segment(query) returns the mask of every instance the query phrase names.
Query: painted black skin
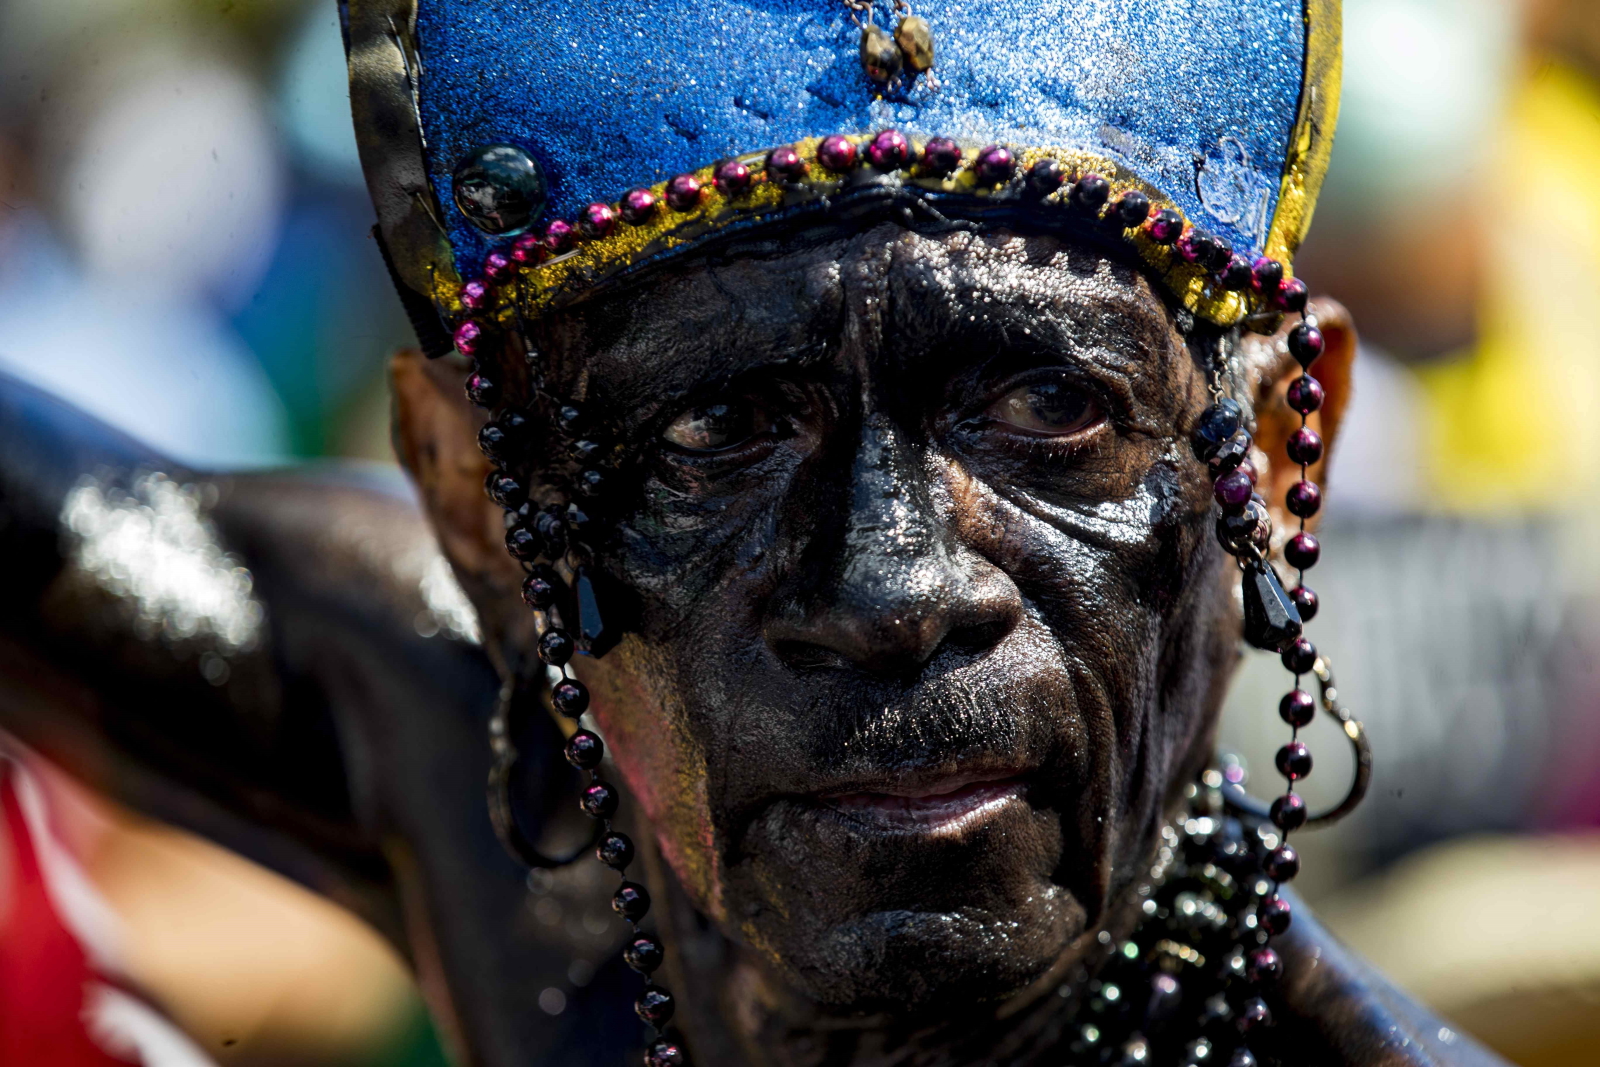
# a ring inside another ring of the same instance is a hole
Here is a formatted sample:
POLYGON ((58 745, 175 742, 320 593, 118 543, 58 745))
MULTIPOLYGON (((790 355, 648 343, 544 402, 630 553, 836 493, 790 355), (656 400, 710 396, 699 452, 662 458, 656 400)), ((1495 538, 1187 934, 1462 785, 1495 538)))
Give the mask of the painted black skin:
MULTIPOLYGON (((580 663, 617 763, 671 953, 667 977, 700 1064, 960 1065, 1050 1063, 1074 1002, 1054 991, 1094 962, 1095 932, 1128 928, 1129 892, 1160 825, 1205 757, 1238 640, 1224 559, 1210 535, 1209 484, 1187 441, 1206 399, 1203 327, 1188 332, 1134 266, 1051 237, 920 235, 882 226, 765 254, 755 249, 692 262, 542 322, 537 337, 558 387, 607 417, 641 464, 602 564, 639 596, 639 629, 605 659, 580 663), (827 795, 950 770, 1021 776, 1026 800, 953 837, 887 833, 832 807, 827 795), (685 411, 751 400, 757 412, 710 453, 685 450, 685 411), (1061 425, 1017 426, 1002 398, 1053 384, 1061 425)), ((633 1063, 639 1030, 616 1023, 635 984, 613 963, 554 1020, 532 1006, 540 988, 558 983, 570 945, 520 917, 520 875, 493 847, 479 787, 488 760, 481 729, 494 686, 485 658, 465 646, 415 636, 416 596, 374 561, 427 535, 405 501, 344 484, 271 476, 220 479, 216 520, 228 545, 254 569, 272 640, 219 691, 197 684, 170 652, 119 633, 111 660, 85 603, 62 602, 59 502, 81 471, 161 463, 12 382, 0 390, 0 531, 14 566, 2 606, 0 724, 120 797, 240 849, 357 908, 449 989, 438 1008, 478 1064, 633 1063)), ((413 362, 399 382, 401 443, 441 541, 481 611, 490 657, 504 666, 526 659, 529 628, 472 447, 459 367, 413 362)), ((1496 1064, 1351 959, 1298 907, 1274 1039, 1306 1065, 1496 1064)), ((1241 358, 1240 386, 1260 389, 1284 371, 1263 345, 1241 358)), ((574 867, 555 880, 573 907, 589 891, 574 867)), ((549 730, 529 744, 533 764, 555 766, 549 730)))

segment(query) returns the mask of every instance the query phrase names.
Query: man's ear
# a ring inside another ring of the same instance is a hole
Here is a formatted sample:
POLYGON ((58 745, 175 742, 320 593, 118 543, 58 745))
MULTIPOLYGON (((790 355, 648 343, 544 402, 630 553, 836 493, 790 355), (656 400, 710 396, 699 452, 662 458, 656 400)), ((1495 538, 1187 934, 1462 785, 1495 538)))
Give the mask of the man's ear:
POLYGON ((478 611, 490 656, 517 643, 519 629, 531 624, 531 613, 521 609, 519 594, 523 568, 506 552, 503 511, 487 498, 483 485, 491 467, 477 446, 477 432, 486 419, 465 397, 465 383, 471 369, 461 357, 448 356, 429 361, 417 350, 404 350, 391 359, 391 373, 394 401, 393 437, 397 455, 416 486, 440 547, 478 611))
MULTIPOLYGON (((1284 510, 1285 493, 1301 476, 1299 467, 1291 463, 1284 450, 1289 436, 1300 427, 1301 415, 1290 407, 1285 396, 1289 385, 1303 373, 1301 367, 1287 350, 1286 337, 1300 319, 1287 317, 1277 333, 1270 338, 1247 337, 1242 344, 1249 384, 1255 400, 1255 443, 1261 454, 1252 457, 1259 469, 1258 491, 1268 502, 1275 531, 1286 531, 1299 523, 1284 510)), ((1308 469, 1307 479, 1326 488, 1325 476, 1350 395, 1352 370, 1358 344, 1349 314, 1343 306, 1328 298, 1318 298, 1308 307, 1308 315, 1314 316, 1325 340, 1324 352, 1307 371, 1321 384, 1325 395, 1320 409, 1309 416, 1306 424, 1321 435, 1324 442, 1324 457, 1308 469)))

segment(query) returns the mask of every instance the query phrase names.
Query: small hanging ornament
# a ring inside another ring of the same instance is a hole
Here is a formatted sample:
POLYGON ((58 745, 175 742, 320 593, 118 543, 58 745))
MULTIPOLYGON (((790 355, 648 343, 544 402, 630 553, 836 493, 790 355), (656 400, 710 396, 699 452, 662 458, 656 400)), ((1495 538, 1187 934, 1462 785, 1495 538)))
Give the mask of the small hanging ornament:
POLYGON ((887 31, 873 23, 869 22, 861 28, 859 56, 862 66, 868 77, 879 85, 888 85, 900 72, 905 60, 896 41, 887 31))
POLYGON ((900 19, 894 34, 894 40, 903 56, 905 67, 915 74, 923 74, 930 70, 934 63, 934 45, 931 27, 927 21, 919 16, 907 14, 900 19))

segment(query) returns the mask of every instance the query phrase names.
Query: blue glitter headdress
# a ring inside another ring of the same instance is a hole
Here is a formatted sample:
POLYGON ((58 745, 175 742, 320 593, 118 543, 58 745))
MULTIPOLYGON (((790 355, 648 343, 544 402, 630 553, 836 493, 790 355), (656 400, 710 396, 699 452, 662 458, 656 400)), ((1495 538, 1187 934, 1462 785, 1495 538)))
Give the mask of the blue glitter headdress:
POLYGON ((456 324, 472 313, 533 315, 723 235, 835 212, 852 200, 899 199, 931 212, 1007 226, 1048 227, 1053 218, 1097 226, 1130 242, 1189 309, 1224 326, 1293 307, 1305 298, 1288 265, 1311 217, 1332 139, 1339 75, 1340 0, 919 0, 914 11, 935 43, 934 68, 923 74, 912 61, 885 85, 868 74, 863 25, 901 62, 887 34, 905 13, 829 0, 663 0, 631 5, 513 0, 347 0, 344 11, 358 137, 387 248, 399 279, 456 324))

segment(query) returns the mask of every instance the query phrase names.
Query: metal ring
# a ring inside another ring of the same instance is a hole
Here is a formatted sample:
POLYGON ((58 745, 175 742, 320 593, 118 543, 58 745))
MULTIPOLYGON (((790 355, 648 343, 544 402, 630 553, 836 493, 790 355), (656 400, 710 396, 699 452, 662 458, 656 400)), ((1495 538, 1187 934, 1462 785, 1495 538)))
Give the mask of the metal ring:
POLYGON ((489 726, 490 744, 496 758, 487 781, 487 802, 492 825, 502 846, 512 858, 531 868, 554 869, 571 864, 596 844, 604 829, 597 823, 588 841, 564 856, 548 857, 528 838, 515 818, 509 788, 511 773, 521 755, 510 742, 510 716, 514 697, 515 683, 508 681, 503 686, 489 726))
MULTIPOLYGON (((1321 706, 1325 712, 1339 723, 1342 731, 1353 746, 1355 758, 1353 779, 1345 797, 1334 807, 1308 817, 1302 829, 1316 829, 1330 826, 1346 816, 1362 802, 1369 788, 1372 768, 1372 754, 1367 734, 1363 726, 1338 699, 1338 693, 1330 662, 1320 654, 1312 666, 1312 674, 1317 678, 1321 706)), ((1240 787, 1227 782, 1225 776, 1221 791, 1226 805, 1238 812, 1264 820, 1270 819, 1270 804, 1251 796, 1240 787)))

